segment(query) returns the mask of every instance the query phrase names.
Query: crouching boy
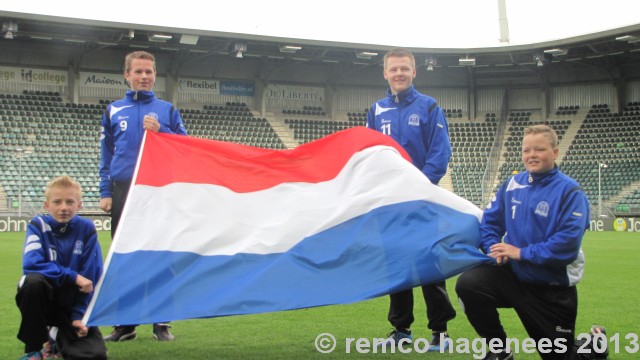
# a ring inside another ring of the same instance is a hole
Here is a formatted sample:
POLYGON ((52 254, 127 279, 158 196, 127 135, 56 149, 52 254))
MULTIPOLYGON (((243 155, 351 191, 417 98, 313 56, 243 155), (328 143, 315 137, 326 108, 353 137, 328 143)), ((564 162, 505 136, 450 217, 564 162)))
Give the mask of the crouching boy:
POLYGON ((102 272, 103 264, 101 250, 94 223, 75 214, 81 207, 82 192, 79 183, 66 175, 51 180, 46 187, 44 207, 50 215, 38 215, 33 218, 27 228, 23 254, 23 275, 18 285, 16 303, 21 313, 22 319, 17 337, 25 344, 25 355, 20 359, 37 360, 56 354, 66 359, 107 359, 107 350, 98 327, 87 327, 81 321, 86 311, 96 284, 102 272))

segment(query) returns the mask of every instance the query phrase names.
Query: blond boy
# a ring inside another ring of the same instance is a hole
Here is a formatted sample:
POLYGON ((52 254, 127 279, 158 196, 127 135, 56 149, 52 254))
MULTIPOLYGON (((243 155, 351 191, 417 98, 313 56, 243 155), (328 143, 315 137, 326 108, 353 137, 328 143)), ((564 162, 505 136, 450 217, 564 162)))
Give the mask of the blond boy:
POLYGON ((82 191, 79 183, 66 175, 51 180, 46 187, 44 207, 49 214, 34 216, 27 228, 23 254, 23 275, 19 282, 16 303, 22 315, 22 319, 17 337, 25 344, 25 354, 21 359, 38 360, 43 358, 43 343, 49 352, 60 352, 64 358, 75 359, 107 359, 107 352, 98 327, 87 327, 81 320, 87 308, 95 286, 102 272, 103 264, 101 250, 94 224, 89 220, 78 216, 77 212, 82 206, 82 191))

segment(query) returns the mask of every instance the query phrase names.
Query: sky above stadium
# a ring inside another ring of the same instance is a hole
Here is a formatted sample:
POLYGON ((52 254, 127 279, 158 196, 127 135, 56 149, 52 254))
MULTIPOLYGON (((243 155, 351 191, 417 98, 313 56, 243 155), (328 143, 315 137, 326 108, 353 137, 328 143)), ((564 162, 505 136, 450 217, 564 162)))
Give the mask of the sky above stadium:
MULTIPOLYGON (((302 39, 417 48, 468 48, 505 46, 500 41, 498 0, 401 0, 397 1, 363 0, 320 0, 312 1, 290 0, 251 0, 211 1, 195 0, 134 2, 119 0, 90 4, 85 1, 3 1, 0 10, 133 24, 166 26, 174 28, 204 30, 269 36, 293 39, 302 39)), ((509 41, 508 46, 551 41, 602 31, 640 23, 640 0, 609 0, 605 1, 585 0, 506 0, 509 41)))

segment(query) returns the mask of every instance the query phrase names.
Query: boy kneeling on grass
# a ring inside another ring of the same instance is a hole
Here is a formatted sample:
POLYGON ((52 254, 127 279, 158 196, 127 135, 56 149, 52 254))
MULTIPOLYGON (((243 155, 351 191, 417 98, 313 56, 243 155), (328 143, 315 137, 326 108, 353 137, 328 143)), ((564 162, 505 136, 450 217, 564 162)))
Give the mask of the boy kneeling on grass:
POLYGON ((82 192, 79 183, 66 175, 51 180, 46 187, 44 207, 50 215, 38 215, 33 218, 27 228, 23 256, 23 275, 18 285, 16 303, 21 313, 22 319, 17 337, 25 344, 25 355, 20 359, 29 360, 38 360, 51 357, 62 357, 66 359, 107 359, 107 350, 98 327, 87 327, 81 321, 87 309, 96 283, 101 275, 103 266, 102 255, 94 223, 75 214, 81 207, 82 192))
POLYGON ((558 135, 547 125, 534 125, 525 129, 522 144, 522 160, 526 171, 511 176, 500 188, 484 211, 480 229, 482 239, 480 249, 496 261, 494 265, 482 265, 464 272, 457 280, 456 291, 468 319, 480 337, 497 345, 485 358, 492 360, 512 360, 514 355, 507 345, 507 335, 501 323, 498 308, 514 308, 528 334, 536 342, 540 357, 545 360, 607 359, 608 354, 602 326, 593 326, 591 341, 587 344, 574 340, 578 303, 576 284, 581 280, 585 261, 581 247, 583 235, 589 225, 589 204, 586 196, 577 182, 559 170, 555 163, 558 156, 558 135))

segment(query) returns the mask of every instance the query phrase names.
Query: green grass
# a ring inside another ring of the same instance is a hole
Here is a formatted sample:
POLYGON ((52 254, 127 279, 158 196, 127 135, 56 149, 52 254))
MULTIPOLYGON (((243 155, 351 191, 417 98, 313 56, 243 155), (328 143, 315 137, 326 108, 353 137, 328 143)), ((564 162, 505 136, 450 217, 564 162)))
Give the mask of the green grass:
MULTIPOLYGON (((110 359, 230 359, 243 358, 278 359, 358 357, 373 356, 380 359, 405 357, 434 356, 445 359, 472 359, 470 354, 441 354, 435 355, 413 354, 358 354, 353 344, 350 354, 345 354, 345 338, 381 338, 391 329, 386 319, 388 300, 387 296, 358 303, 274 313, 205 319, 176 321, 172 323, 176 342, 162 343, 153 340, 150 325, 138 326, 138 340, 108 344, 110 359), (338 340, 338 345, 331 355, 318 353, 313 346, 316 336, 326 332, 333 334, 338 340)), ((639 355, 624 352, 624 346, 630 343, 623 338, 630 333, 640 333, 640 313, 637 309, 640 282, 636 280, 640 250, 640 233, 588 232, 583 243, 587 263, 583 280, 579 285, 579 314, 576 328, 578 332, 586 331, 595 323, 606 325, 610 335, 620 333, 621 353, 611 354, 610 359, 635 359, 639 355)), ((16 284, 21 274, 21 255, 24 233, 0 233, 0 287, 2 291, 0 301, 0 359, 16 359, 23 353, 23 345, 16 337, 20 316, 14 300, 16 284)), ((460 309, 458 302, 453 301, 459 316, 449 323, 449 331, 454 338, 472 339, 476 336, 460 309)), ((416 292, 415 322, 413 327, 414 337, 430 337, 426 327, 425 306, 420 293, 416 292)), ((503 308, 501 317, 509 336, 524 339, 526 335, 514 312, 503 308)), ((108 232, 101 232, 100 237, 104 255, 108 252, 110 241, 108 232)), ((537 355, 520 353, 516 359, 539 359, 537 355)), ((454 278, 448 281, 450 296, 455 299, 454 278)), ((103 333, 108 333, 112 328, 102 326, 103 333)))

